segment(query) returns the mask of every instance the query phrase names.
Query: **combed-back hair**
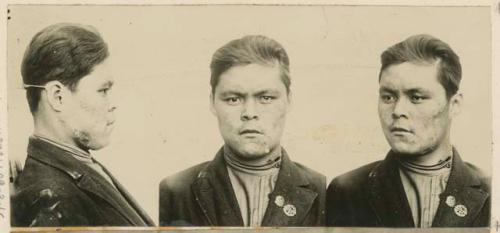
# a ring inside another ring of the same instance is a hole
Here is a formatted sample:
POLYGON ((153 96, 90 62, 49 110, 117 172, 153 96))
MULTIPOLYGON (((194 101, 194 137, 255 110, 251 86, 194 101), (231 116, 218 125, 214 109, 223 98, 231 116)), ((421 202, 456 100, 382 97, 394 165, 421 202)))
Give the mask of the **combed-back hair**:
POLYGON ((221 75, 232 67, 241 65, 254 64, 269 66, 279 65, 281 78, 288 92, 290 91, 290 84, 291 86, 289 67, 289 58, 283 46, 273 39, 260 35, 250 35, 242 38, 233 40, 218 49, 214 54, 210 65, 211 73, 211 78, 210 82, 213 94, 219 82, 221 75))
POLYGON ((390 66, 406 62, 409 62, 419 64, 433 64, 438 61, 438 80, 446 90, 446 94, 448 98, 456 94, 459 88, 462 74, 461 65, 458 57, 448 44, 430 35, 421 34, 412 36, 401 42, 390 47, 381 54, 381 62, 382 64, 379 75, 379 80, 384 70, 390 66))
MULTIPOLYGON (((24 84, 29 85, 44 85, 48 82, 57 80, 74 92, 80 79, 91 73, 94 67, 102 62, 107 58, 109 54, 107 45, 101 37, 99 33, 93 27, 76 24, 61 23, 46 27, 35 35, 26 50, 22 63, 21 72, 24 84)), ((41 89, 27 87, 27 93, 26 94, 31 113, 36 112, 39 104, 41 89)))

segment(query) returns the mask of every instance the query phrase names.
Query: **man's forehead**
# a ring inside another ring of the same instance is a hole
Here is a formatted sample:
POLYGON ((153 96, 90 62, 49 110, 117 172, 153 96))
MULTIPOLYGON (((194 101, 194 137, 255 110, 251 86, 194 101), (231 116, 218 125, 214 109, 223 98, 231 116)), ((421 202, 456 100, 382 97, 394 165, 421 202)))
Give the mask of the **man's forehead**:
POLYGON ((225 91, 254 92, 259 92, 267 90, 280 90, 286 87, 282 80, 280 70, 278 66, 267 66, 256 64, 251 64, 244 66, 236 66, 223 73, 220 77, 216 90, 225 91))
POLYGON ((438 66, 436 63, 432 64, 419 64, 406 62, 400 64, 388 66, 381 74, 379 83, 381 88, 384 87, 388 88, 405 89, 421 88, 426 89, 430 88, 433 89, 443 85, 439 82, 438 75, 438 66))
POLYGON ((102 64, 98 64, 100 65, 95 66, 91 73, 81 78, 77 84, 77 89, 89 87, 94 87, 109 86, 114 84, 115 80, 112 72, 108 65, 102 64))
POLYGON ((274 94, 282 92, 281 88, 270 87, 252 88, 244 88, 236 86, 232 87, 219 88, 216 90, 216 94, 223 95, 248 95, 259 94, 263 94, 267 93, 274 94))

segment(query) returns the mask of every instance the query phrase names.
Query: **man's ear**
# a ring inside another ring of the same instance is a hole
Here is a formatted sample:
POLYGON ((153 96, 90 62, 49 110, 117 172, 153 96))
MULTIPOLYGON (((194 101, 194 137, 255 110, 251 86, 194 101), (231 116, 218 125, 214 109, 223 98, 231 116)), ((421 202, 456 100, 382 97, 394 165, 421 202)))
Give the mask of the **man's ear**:
POLYGON ((49 105, 53 110, 59 112, 62 110, 64 102, 66 101, 67 95, 67 90, 63 84, 61 82, 57 81, 50 81, 45 85, 45 89, 47 93, 47 94, 46 98, 49 105))
POLYGON ((463 103, 463 97, 462 93, 458 92, 450 98, 449 103, 450 101, 450 106, 449 113, 450 117, 454 117, 458 115, 461 111, 461 110, 463 103))
POLYGON ((209 97, 210 99, 210 110, 214 116, 215 114, 216 116, 216 113, 214 105, 214 94, 215 93, 211 92, 209 97))

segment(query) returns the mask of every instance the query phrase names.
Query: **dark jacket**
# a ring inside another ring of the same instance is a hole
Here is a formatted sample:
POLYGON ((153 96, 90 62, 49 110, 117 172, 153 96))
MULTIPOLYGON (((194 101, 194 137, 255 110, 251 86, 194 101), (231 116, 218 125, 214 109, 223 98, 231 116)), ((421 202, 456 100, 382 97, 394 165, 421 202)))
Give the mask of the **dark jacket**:
MULTIPOLYGON (((160 184, 160 226, 177 225, 208 226, 244 226, 236 197, 233 190, 227 170, 222 148, 213 161, 200 164, 165 179, 160 184)), ((326 180, 324 176, 297 163, 292 162, 283 150, 282 162, 274 190, 269 195, 270 200, 262 222, 262 226, 323 226, 325 222, 325 213, 324 209, 326 188, 326 180), (296 208, 296 215, 291 217, 285 215, 283 209, 274 203, 275 197, 279 195, 283 196, 287 204, 293 204, 296 208)))
POLYGON ((16 181, 16 193, 12 196, 11 205, 12 226, 18 227, 37 226, 153 226, 153 222, 137 204, 129 194, 111 174, 105 170, 114 182, 116 189, 103 177, 90 167, 77 160, 70 154, 64 150, 52 144, 36 138, 31 138, 28 147, 28 155, 24 169, 16 181))
MULTIPOLYGON (((327 225, 332 226, 384 227, 414 227, 411 210, 399 174, 398 164, 393 153, 389 152, 385 160, 372 163, 335 178, 330 184, 327 191, 327 225)), ((462 161, 458 153, 454 149, 452 167, 445 191, 440 196, 440 202, 431 227, 484 227, 489 226, 490 218, 490 179, 483 176, 477 168, 462 161), (456 200, 456 205, 464 205, 467 209, 467 214, 463 217, 458 216, 455 212, 453 207, 446 205, 447 196, 453 196, 456 200)))

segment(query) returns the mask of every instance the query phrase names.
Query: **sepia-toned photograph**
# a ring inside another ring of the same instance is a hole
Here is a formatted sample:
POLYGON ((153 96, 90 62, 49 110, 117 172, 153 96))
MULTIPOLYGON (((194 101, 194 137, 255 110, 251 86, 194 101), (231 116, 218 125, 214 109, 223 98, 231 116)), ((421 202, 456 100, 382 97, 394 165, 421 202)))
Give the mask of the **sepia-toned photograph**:
POLYGON ((493 130, 492 31, 491 6, 315 5, 224 5, 50 5, 8 4, 6 27, 6 65, 7 127, 0 135, 8 135, 7 146, 10 209, 7 217, 13 232, 19 231, 102 227, 169 231, 179 229, 201 230, 205 227, 221 227, 218 231, 241 229, 306 227, 305 231, 341 229, 348 233, 353 228, 467 228, 465 232, 489 232, 492 225, 493 130))

